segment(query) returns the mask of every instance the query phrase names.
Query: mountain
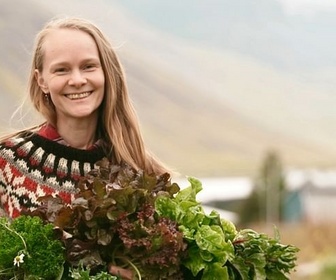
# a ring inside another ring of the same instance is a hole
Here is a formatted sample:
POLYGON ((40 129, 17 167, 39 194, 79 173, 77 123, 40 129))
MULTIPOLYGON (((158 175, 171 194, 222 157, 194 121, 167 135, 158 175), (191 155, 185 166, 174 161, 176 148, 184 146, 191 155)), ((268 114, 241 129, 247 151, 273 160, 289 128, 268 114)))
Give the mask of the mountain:
POLYGON ((253 1, 241 0, 234 1, 226 0, 214 0, 209 2, 188 0, 179 2, 169 1, 140 0, 135 2, 126 0, 121 3, 136 17, 160 30, 172 35, 187 39, 194 44, 201 45, 207 49, 195 55, 200 62, 194 69, 208 67, 203 71, 209 74, 207 78, 212 85, 211 90, 248 118, 266 126, 275 128, 279 132, 292 135, 333 149, 335 132, 333 125, 336 119, 336 97, 335 93, 336 83, 334 76, 336 72, 336 39, 333 28, 336 24, 335 10, 317 13, 313 16, 295 15, 287 16, 278 1, 260 0, 253 1), (243 83, 239 82, 243 76, 243 83), (173 16, 174 20, 169 20, 173 16))
POLYGON ((120 2, 131 14, 131 15, 164 32, 205 45, 219 47, 223 49, 231 49, 243 54, 247 54, 281 68, 288 69, 301 69, 305 67, 316 67, 335 66, 334 62, 336 57, 334 50, 336 46, 336 39, 333 28, 336 24, 335 10, 317 13, 313 16, 297 15, 286 15, 284 9, 278 0, 234 0, 213 0, 209 1, 195 0, 174 1, 168 0, 140 0, 136 1, 125 0, 120 2))
MULTIPOLYGON (((6 127, 10 113, 24 91, 24 85, 30 61, 29 53, 31 49, 34 35, 48 18, 61 14, 83 16, 96 22, 111 39, 124 65, 131 95, 138 113, 146 142, 158 157, 181 173, 196 176, 254 174, 265 152, 269 149, 278 149, 286 166, 307 167, 311 166, 328 167, 336 163, 336 149, 332 143, 335 135, 332 127, 336 120, 334 87, 318 78, 308 78, 315 70, 305 64, 291 63, 292 59, 304 60, 303 56, 299 59, 292 45, 285 45, 290 39, 281 44, 289 29, 284 28, 288 21, 275 1, 210 1, 214 6, 208 9, 202 1, 133 1, 102 1, 76 0, 70 1, 14 0, 10 2, 0 0, 3 8, 0 12, 0 36, 7 39, 0 42, 0 51, 4 58, 0 62, 0 87, 2 99, 0 106, 0 127, 6 127), (146 18, 141 10, 150 7, 155 10, 147 14, 166 20, 166 24, 175 24, 175 28, 165 27, 146 18), (226 34, 230 34, 230 41, 225 43, 226 34), (213 26, 221 26, 220 30, 214 30, 213 26), (280 32, 279 38, 272 34, 280 32), (229 30, 235 21, 235 28, 229 30), (283 58, 290 53, 288 60, 283 58), (176 33, 180 26, 180 34, 176 33), (252 44, 257 51, 253 51, 252 44)), ((323 71, 323 77, 329 81, 334 64, 330 63, 323 71)))

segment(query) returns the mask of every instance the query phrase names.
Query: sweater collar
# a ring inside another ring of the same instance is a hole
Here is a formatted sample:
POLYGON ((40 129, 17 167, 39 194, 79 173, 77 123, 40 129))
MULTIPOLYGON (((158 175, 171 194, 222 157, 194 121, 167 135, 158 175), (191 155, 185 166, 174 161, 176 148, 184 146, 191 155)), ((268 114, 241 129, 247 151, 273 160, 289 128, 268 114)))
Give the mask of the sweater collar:
POLYGON ((58 133, 55 127, 50 124, 45 124, 39 129, 38 134, 41 136, 50 140, 57 141, 62 138, 58 133))
MULTIPOLYGON (((37 134, 49 140, 54 141, 58 143, 66 146, 70 146, 59 134, 56 128, 52 125, 48 123, 44 124, 39 130, 37 134)), ((87 150, 91 150, 101 145, 101 140, 98 140, 91 146, 87 148, 87 150)))

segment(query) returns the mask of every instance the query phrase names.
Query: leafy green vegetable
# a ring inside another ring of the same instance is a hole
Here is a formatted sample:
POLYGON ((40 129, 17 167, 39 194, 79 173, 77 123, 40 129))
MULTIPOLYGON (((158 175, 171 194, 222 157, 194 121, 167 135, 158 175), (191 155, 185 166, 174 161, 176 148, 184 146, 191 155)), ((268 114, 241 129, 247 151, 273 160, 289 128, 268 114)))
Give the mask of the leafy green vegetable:
POLYGON ((2 274, 0 274, 0 280, 3 274, 4 280, 15 276, 15 279, 22 279, 29 276, 32 279, 55 279, 62 272, 64 260, 64 249, 61 242, 56 239, 53 230, 53 225, 50 224, 46 225, 37 217, 21 216, 10 222, 4 218, 0 218, 0 270, 2 274), (12 264, 15 257, 22 253, 24 255, 22 264, 17 267, 12 264))
POLYGON ((159 197, 155 202, 155 207, 159 215, 167 217, 177 222, 178 225, 188 243, 188 257, 182 261, 182 265, 186 266, 192 273, 193 277, 200 276, 202 280, 213 279, 275 279, 279 280, 288 278, 290 271, 295 268, 297 248, 291 245, 282 245, 279 239, 279 235, 276 231, 276 239, 271 238, 264 234, 260 234, 250 229, 245 229, 238 232, 232 223, 220 218, 219 214, 214 211, 207 215, 200 204, 196 199, 196 195, 202 189, 201 182, 194 178, 189 178, 191 186, 179 192, 174 198, 168 197, 159 197))
POLYGON ((228 274, 227 270, 224 266, 226 262, 234 257, 234 248, 230 240, 226 240, 225 233, 234 231, 234 227, 228 222, 222 221, 217 213, 213 211, 209 216, 205 213, 200 203, 196 199, 197 193, 202 190, 201 182, 194 178, 189 178, 191 186, 180 191, 174 198, 166 197, 158 197, 155 203, 155 207, 159 215, 167 217, 177 222, 179 228, 183 233, 185 238, 188 242, 188 257, 182 261, 182 265, 186 266, 192 273, 195 277, 204 270, 203 279, 228 279, 228 274))
POLYGON ((110 274, 106 272, 100 272, 94 276, 90 275, 90 269, 86 269, 82 266, 80 266, 80 267, 72 269, 70 272, 70 275, 71 279, 78 280, 117 280, 121 278, 119 278, 110 274))
POLYGON ((158 216, 154 208, 154 202, 159 196, 172 197, 179 189, 176 184, 171 184, 169 174, 158 176, 150 175, 138 172, 128 166, 111 166, 108 161, 104 160, 98 163, 99 169, 94 170, 78 184, 79 191, 72 205, 64 205, 61 199, 50 197, 41 198, 42 206, 32 213, 53 224, 58 228, 66 249, 66 259, 70 266, 78 267, 82 264, 94 272, 106 269, 110 272, 121 271, 119 268, 127 267, 132 277, 141 275, 144 279, 182 279, 181 260, 185 255, 186 243, 175 221, 158 216))
POLYGON ((97 163, 98 168, 90 172, 78 185, 79 191, 71 205, 65 205, 60 197, 45 196, 40 198, 41 206, 34 211, 23 214, 38 217, 21 216, 10 223, 7 219, 0 219, 0 274, 0 279, 22 279, 26 276, 33 276, 25 279, 54 279, 63 273, 62 279, 104 280, 125 279, 167 280, 192 279, 213 280, 288 279, 290 273, 295 267, 297 248, 291 245, 282 245, 277 231, 274 239, 249 229, 237 230, 234 224, 221 218, 215 210, 208 215, 195 197, 202 189, 201 181, 189 177, 190 187, 181 190, 176 183, 172 183, 168 174, 157 176, 137 171, 128 166, 112 166, 106 159, 97 163))
POLYGON ((258 233, 250 229, 244 229, 237 234, 233 241, 235 247, 236 253, 235 259, 231 260, 231 265, 239 272, 241 279, 289 279, 288 274, 295 266, 297 249, 296 247, 289 245, 281 245, 278 238, 273 239, 264 234, 258 233))

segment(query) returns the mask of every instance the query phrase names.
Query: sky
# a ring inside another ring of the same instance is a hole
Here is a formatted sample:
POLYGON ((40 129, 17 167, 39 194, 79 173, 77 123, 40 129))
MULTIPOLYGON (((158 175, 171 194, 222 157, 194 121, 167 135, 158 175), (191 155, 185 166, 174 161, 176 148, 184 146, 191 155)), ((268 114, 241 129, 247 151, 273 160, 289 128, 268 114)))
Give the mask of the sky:
POLYGON ((277 0, 280 2, 284 5, 285 9, 288 14, 298 14, 313 15, 320 11, 336 10, 336 0, 277 0))

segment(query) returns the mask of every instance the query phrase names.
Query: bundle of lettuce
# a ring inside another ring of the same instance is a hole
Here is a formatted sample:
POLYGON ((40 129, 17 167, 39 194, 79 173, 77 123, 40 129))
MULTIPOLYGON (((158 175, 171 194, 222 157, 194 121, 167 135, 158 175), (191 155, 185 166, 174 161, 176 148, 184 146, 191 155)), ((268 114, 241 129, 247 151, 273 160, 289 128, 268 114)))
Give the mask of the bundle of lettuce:
POLYGON ((172 183, 169 174, 155 176, 136 171, 128 166, 113 166, 106 160, 102 160, 78 185, 78 192, 75 199, 71 205, 65 205, 59 197, 46 196, 40 198, 41 206, 33 212, 28 212, 13 220, 4 217, 0 219, 0 279, 147 279, 200 279, 205 280, 224 279, 288 279, 291 272, 295 269, 298 249, 294 246, 281 244, 277 233, 273 238, 249 229, 237 230, 232 222, 222 219, 216 211, 206 214, 201 204, 196 199, 196 194, 202 190, 201 182, 194 178, 189 178, 190 186, 181 190, 176 183, 172 183))

